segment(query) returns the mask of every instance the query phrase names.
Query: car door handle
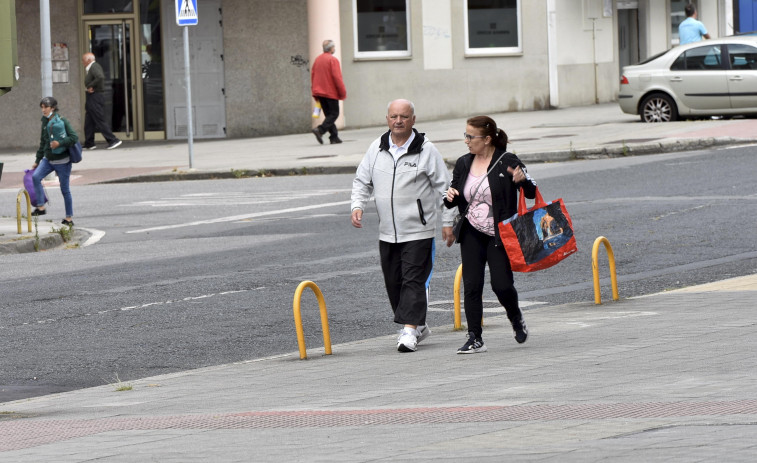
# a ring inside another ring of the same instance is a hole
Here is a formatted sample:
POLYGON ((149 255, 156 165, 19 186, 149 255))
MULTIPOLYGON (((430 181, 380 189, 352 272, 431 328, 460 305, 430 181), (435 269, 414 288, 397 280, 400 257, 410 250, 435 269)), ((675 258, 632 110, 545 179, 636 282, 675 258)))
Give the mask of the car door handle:
POLYGON ((743 80, 743 77, 741 76, 732 76, 728 79, 731 80, 735 81, 739 81, 743 80))
POLYGON ((681 82, 684 80, 680 77, 676 76, 677 77, 671 77, 670 80, 672 82, 681 82))

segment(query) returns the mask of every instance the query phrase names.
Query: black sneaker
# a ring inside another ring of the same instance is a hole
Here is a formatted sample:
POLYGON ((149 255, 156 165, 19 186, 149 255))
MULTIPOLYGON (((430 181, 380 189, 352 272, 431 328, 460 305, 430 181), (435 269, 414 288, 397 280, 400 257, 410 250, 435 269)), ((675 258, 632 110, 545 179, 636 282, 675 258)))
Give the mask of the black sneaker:
POLYGON ((63 219, 61 223, 63 225, 70 226, 68 227, 72 227, 74 226, 74 222, 71 220, 69 220, 63 219))
POLYGON ((522 318, 520 321, 512 324, 514 331, 514 336, 517 343, 521 344, 527 341, 528 335, 528 330, 525 322, 522 318))
POLYGON ((469 333, 469 337, 465 344, 457 350, 457 354, 470 354, 484 352, 488 350, 483 341, 482 338, 476 338, 474 334, 469 333))
POLYGON ((43 210, 36 208, 32 211, 31 216, 39 216, 44 215, 46 214, 46 210, 43 210))
POLYGON ((317 140, 320 144, 323 144, 323 140, 322 135, 317 127, 312 130, 312 132, 315 136, 317 140))
POLYGON ((342 142, 342 140, 338 138, 333 138, 331 139, 330 140, 330 144, 341 144, 342 142))

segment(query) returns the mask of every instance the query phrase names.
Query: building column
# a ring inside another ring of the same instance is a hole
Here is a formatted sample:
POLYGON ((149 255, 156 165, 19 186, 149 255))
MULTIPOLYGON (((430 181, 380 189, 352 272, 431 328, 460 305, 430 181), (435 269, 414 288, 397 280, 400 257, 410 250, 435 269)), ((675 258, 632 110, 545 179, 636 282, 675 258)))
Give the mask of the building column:
MULTIPOLYGON (((342 63, 341 50, 340 16, 339 11, 339 0, 307 0, 308 22, 309 60, 311 66, 314 61, 323 51, 322 45, 323 41, 329 39, 335 42, 336 48, 334 56, 342 63)), ((340 115, 336 122, 338 128, 344 128, 344 118, 343 103, 340 101, 340 115)), ((322 120, 322 115, 317 119, 313 118, 313 127, 317 126, 322 120)), ((315 101, 311 99, 311 104, 314 108, 315 101)), ((346 87, 349 83, 345 82, 346 87)))

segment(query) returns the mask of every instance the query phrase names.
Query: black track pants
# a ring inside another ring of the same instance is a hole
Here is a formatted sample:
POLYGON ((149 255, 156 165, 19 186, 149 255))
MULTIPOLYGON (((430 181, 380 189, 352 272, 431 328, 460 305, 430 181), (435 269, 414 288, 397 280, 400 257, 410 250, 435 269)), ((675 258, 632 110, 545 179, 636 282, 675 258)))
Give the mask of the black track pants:
POLYGON ((382 270, 389 299, 394 315, 394 321, 399 324, 422 325, 426 324, 426 317, 428 302, 428 295, 427 291, 432 272, 435 247, 433 238, 425 239, 401 243, 390 243, 379 241, 379 246, 382 270))
POLYGON ((483 303, 482 299, 486 264, 488 263, 491 279, 492 288, 500 303, 506 310, 508 318, 512 322, 522 320, 522 315, 518 302, 518 295, 514 285, 513 274, 504 248, 495 246, 495 238, 479 232, 466 221, 463 226, 468 227, 465 231, 465 237, 461 244, 461 254, 463 269, 464 297, 464 309, 469 332, 473 332, 478 338, 482 335, 482 329, 483 303))

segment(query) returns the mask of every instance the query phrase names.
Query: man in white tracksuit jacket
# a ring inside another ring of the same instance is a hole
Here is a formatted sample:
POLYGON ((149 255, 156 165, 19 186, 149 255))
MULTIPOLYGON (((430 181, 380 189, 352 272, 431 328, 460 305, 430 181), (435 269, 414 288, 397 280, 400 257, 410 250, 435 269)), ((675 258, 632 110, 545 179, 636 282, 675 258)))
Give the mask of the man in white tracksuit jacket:
MULTIPOLYGON (((351 202, 353 227, 362 228, 363 210, 373 193, 379 218, 379 249, 386 288, 396 323, 403 325, 396 348, 402 352, 414 352, 418 343, 430 334, 426 321, 427 303, 427 290, 433 266, 436 226, 444 195, 450 183, 450 173, 438 150, 424 135, 413 128, 415 117, 413 104, 406 100, 395 100, 389 104, 387 118, 389 130, 371 144, 357 169, 353 184, 351 202)), ((445 214, 441 237, 449 243, 448 236, 452 236, 452 215, 445 214)))

